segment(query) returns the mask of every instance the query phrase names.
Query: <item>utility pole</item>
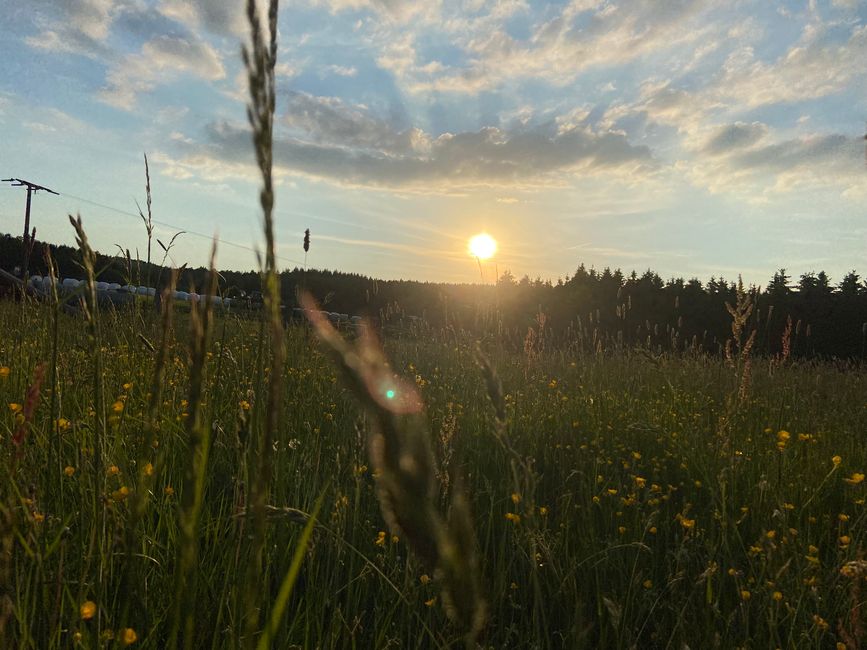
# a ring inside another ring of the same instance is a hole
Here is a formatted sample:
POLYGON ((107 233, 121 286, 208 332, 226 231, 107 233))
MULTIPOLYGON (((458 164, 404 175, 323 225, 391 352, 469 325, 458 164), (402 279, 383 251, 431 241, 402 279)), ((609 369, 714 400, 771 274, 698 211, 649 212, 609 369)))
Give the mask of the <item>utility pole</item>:
POLYGON ((41 190, 59 196, 59 193, 48 188, 19 178, 2 179, 2 182, 10 182, 13 187, 25 187, 27 191, 25 213, 23 240, 23 254, 22 277, 26 283, 29 272, 29 260, 31 251, 35 237, 35 227, 31 235, 30 228, 30 222, 31 200, 32 194, 41 190))

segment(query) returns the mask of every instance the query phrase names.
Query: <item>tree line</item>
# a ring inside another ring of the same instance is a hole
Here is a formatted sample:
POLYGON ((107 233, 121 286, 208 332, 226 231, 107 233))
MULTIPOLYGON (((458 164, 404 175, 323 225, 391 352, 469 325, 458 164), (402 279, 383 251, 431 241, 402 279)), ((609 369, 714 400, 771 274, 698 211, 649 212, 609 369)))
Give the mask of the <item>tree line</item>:
MULTIPOLYGON (((383 322, 422 321, 428 327, 471 331, 481 336, 494 330, 511 345, 566 345, 577 342, 592 348, 641 345, 655 351, 694 349, 721 355, 732 336, 732 317, 729 309, 739 301, 738 282, 720 277, 704 283, 697 278, 664 280, 652 270, 627 275, 619 270, 586 268, 582 263, 572 275, 554 282, 526 277, 518 279, 507 270, 491 285, 419 282, 410 280, 383 280, 337 271, 294 268, 281 273, 282 299, 287 308, 297 306, 299 292, 308 291, 326 310, 368 316, 383 322)), ((835 284, 824 271, 804 273, 796 277, 781 268, 764 287, 742 287, 741 299, 752 305, 743 330, 755 333, 752 344, 755 353, 864 359, 867 340, 867 283, 853 270, 835 284)), ((99 254, 97 268, 103 281, 163 288, 171 270, 122 255, 110 256, 99 254)), ((31 258, 30 274, 44 274, 48 271, 41 251, 50 250, 60 277, 82 277, 77 249, 63 245, 36 243, 31 258)), ((258 271, 223 271, 218 275, 221 294, 256 303, 261 283, 258 271)), ((21 237, 0 236, 0 267, 12 273, 21 263, 21 237)), ((183 267, 179 272, 177 288, 188 291, 204 286, 208 269, 183 267)))

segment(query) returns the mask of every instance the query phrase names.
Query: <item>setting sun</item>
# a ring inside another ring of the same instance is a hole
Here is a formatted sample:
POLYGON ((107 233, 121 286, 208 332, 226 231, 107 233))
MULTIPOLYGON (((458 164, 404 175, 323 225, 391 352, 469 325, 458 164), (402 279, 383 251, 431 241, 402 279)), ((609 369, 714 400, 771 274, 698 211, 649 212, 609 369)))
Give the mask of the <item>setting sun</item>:
POLYGON ((470 254, 480 259, 487 259, 491 257, 496 253, 497 247, 497 243, 491 236, 486 233, 481 233, 472 237, 469 241, 468 247, 470 254))

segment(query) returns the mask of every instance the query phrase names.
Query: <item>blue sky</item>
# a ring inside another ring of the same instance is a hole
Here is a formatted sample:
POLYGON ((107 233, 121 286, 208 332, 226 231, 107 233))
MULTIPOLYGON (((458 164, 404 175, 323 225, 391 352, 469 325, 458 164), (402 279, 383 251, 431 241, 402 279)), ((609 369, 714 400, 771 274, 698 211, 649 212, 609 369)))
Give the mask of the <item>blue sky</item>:
MULTIPOLYGON (((825 270, 837 281, 852 267, 867 273, 867 172, 864 135, 867 107, 867 4, 862 0, 779 1, 575 0, 541 3, 518 0, 315 0, 280 4, 275 161, 279 254, 286 267, 303 261, 302 231, 313 232, 308 264, 388 278, 477 281, 479 268, 466 252, 466 239, 484 229, 499 240, 498 270, 557 279, 579 265, 657 270, 663 276, 743 278, 765 284, 775 269, 825 270)), ((134 213, 144 198, 143 151, 150 158, 155 216, 162 241, 185 229, 173 253, 176 263, 204 264, 213 233, 221 238, 217 261, 222 268, 255 268, 261 230, 239 50, 246 31, 240 3, 193 0, 0 0, 4 24, 0 32, 0 177, 22 177, 61 191, 62 197, 36 196, 32 217, 40 238, 72 243, 66 213, 80 212, 95 247, 109 253, 118 245, 145 254, 146 236, 134 213)), ((17 233, 22 229, 23 191, 1 187, 0 230, 17 233)))

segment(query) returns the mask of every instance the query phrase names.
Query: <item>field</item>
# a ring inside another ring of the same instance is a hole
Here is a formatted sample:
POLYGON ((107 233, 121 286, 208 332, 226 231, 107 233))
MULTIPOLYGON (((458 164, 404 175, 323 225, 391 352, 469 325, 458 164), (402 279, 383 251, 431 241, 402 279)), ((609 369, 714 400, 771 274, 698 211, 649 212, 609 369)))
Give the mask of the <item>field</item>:
POLYGON ((480 346, 502 383, 480 369, 476 341, 450 331, 385 336, 384 353, 424 403, 423 413, 392 411, 398 438, 418 460, 431 448, 433 492, 408 495, 436 514, 454 542, 438 570, 424 562, 424 532, 388 527, 380 503, 390 465, 368 445, 390 408, 366 403, 311 329, 292 325, 286 332, 286 364, 271 369, 270 336, 264 323, 227 314, 169 312, 172 322, 147 309, 68 316, 49 304, 0 303, 0 545, 0 646, 22 648, 119 647, 369 647, 617 648, 857 648, 867 642, 863 609, 865 526, 867 377, 857 369, 832 364, 684 355, 658 356, 636 350, 546 349, 542 340, 524 351, 507 351, 492 336, 480 346), (268 441, 268 390, 279 373, 279 421, 268 441))

